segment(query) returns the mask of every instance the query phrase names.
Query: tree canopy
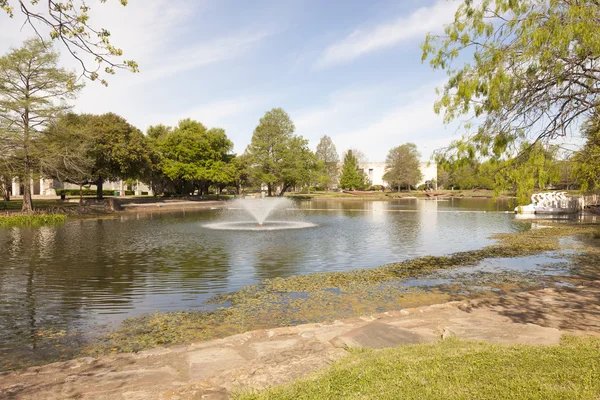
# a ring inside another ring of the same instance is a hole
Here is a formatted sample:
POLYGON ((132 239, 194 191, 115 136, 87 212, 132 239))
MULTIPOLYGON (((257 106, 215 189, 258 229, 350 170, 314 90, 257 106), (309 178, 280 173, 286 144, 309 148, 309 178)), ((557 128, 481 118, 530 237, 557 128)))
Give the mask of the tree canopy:
POLYGON ((325 135, 319 141, 316 150, 316 159, 324 164, 319 178, 320 184, 324 186, 326 190, 330 190, 331 186, 337 183, 338 172, 339 168, 339 156, 332 140, 329 136, 325 135))
POLYGON ((171 180, 178 193, 192 192, 196 189, 206 193, 210 184, 234 184, 236 168, 229 163, 233 158, 233 144, 222 128, 213 128, 209 129, 199 122, 189 119, 184 119, 173 129, 162 126, 150 127, 147 134, 154 139, 154 148, 160 153, 162 173, 171 180))
POLYGON ((348 150, 345 155, 341 171, 341 174, 339 182, 339 186, 345 189, 354 190, 360 190, 365 188, 366 184, 366 177, 363 171, 359 169, 359 162, 352 150, 348 150))
POLYGON ((583 124, 582 133, 586 141, 583 147, 574 155, 573 160, 575 166, 574 171, 574 175, 581 185, 582 191, 594 190, 600 188, 600 113, 598 110, 583 124))
MULTIPOLYGON (((90 19, 91 6, 84 0, 74 0, 41 2, 37 0, 0 0, 0 10, 4 11, 10 19, 15 17, 15 12, 23 15, 24 23, 31 26, 40 39, 57 41, 63 43, 71 56, 78 60, 82 68, 82 75, 93 81, 99 79, 103 84, 107 85, 106 79, 102 78, 101 74, 111 75, 115 73, 115 69, 125 69, 135 72, 139 71, 137 63, 132 60, 118 60, 123 54, 122 50, 112 44, 110 32, 103 28, 95 28, 91 26, 90 19), (44 38, 39 31, 37 22, 49 31, 49 37, 44 38), (86 53, 93 57, 95 65, 92 65, 83 58, 86 53)), ((119 0, 121 5, 126 6, 129 0, 119 0)), ((101 4, 108 0, 100 0, 101 4)))
POLYGON ((258 182, 267 185, 268 195, 272 196, 275 188, 281 186, 280 195, 293 186, 306 183, 312 179, 311 172, 315 160, 313 154, 308 148, 308 141, 301 137, 294 135, 295 127, 289 115, 282 108, 275 108, 266 112, 255 129, 251 141, 246 150, 254 178, 258 182))
POLYGON ((70 109, 68 101, 76 97, 81 85, 76 84, 76 75, 59 67, 58 63, 59 55, 53 49, 50 43, 45 43, 38 39, 29 39, 19 48, 13 49, 0 59, 0 141, 4 146, 2 161, 4 168, 18 177, 24 187, 23 211, 28 212, 32 210, 30 182, 34 174, 39 175, 44 167, 44 161, 48 155, 46 150, 40 144, 48 123, 60 113, 70 109))
POLYGON ((531 146, 522 146, 523 142, 533 143, 563 137, 577 131, 580 121, 598 107, 600 90, 600 8, 596 0, 571 1, 567 0, 462 0, 452 23, 446 27, 443 35, 428 35, 422 46, 424 60, 429 59, 432 68, 448 70, 449 80, 439 92, 441 97, 435 104, 436 112, 443 113, 446 123, 461 116, 471 118, 466 124, 467 136, 447 149, 457 157, 500 157, 530 150, 531 146), (472 58, 461 66, 454 65, 462 57, 472 58))
POLYGON ((409 188, 418 184, 421 180, 423 175, 420 169, 420 155, 415 144, 411 143, 408 143, 392 148, 389 152, 386 159, 386 171, 383 178, 390 186, 399 188, 404 187, 409 188))

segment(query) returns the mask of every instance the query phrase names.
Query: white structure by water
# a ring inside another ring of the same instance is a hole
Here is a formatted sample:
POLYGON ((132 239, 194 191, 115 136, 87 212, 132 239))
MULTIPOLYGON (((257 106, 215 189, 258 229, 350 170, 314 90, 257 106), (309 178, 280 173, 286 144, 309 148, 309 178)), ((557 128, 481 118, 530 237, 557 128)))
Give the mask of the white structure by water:
MULTIPOLYGON (((359 164, 359 167, 365 174, 370 181, 372 185, 377 185, 388 186, 388 183, 383 178, 387 168, 385 162, 365 162, 359 164)), ((423 162, 420 164, 420 168, 422 175, 422 179, 416 186, 428 183, 432 184, 432 186, 436 186, 437 178, 437 164, 433 163, 423 162)))
MULTIPOLYGON (((57 196, 56 189, 67 189, 78 190, 80 186, 67 183, 63 183, 57 180, 40 178, 42 179, 32 179, 29 183, 32 195, 37 196, 57 196)), ((123 181, 116 181, 114 182, 104 182, 103 186, 103 190, 108 190, 122 193, 127 190, 135 192, 135 195, 139 195, 146 194, 153 195, 151 188, 139 181, 132 185, 128 185, 123 181)), ((12 189, 11 187, 12 196, 19 196, 23 194, 24 188, 24 183, 21 183, 16 177, 12 182, 12 189)), ((88 189, 96 190, 96 185, 93 185, 84 187, 88 189)))
POLYGON ((531 204, 524 206, 515 207, 515 212, 522 214, 559 214, 572 213, 576 212, 580 209, 578 201, 574 202, 573 200, 579 200, 568 197, 566 192, 546 192, 542 193, 536 193, 531 196, 531 204))

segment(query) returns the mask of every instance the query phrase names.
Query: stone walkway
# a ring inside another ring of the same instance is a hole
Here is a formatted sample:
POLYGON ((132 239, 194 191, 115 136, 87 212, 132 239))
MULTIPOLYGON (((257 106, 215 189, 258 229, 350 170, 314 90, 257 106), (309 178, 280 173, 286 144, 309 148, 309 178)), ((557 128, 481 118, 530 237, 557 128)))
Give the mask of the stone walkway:
POLYGON ((345 356, 347 347, 366 347, 381 348, 423 342, 431 342, 453 336, 471 340, 485 341, 503 344, 522 344, 549 345, 558 343, 563 332, 594 334, 600 334, 600 280, 576 288, 550 289, 521 293, 517 295, 472 301, 456 302, 391 312, 348 320, 255 331, 222 339, 188 345, 154 349, 134 354, 122 354, 97 358, 85 358, 0 374, 0 399, 165 399, 227 399, 231 391, 257 389, 280 384, 300 378, 345 356))

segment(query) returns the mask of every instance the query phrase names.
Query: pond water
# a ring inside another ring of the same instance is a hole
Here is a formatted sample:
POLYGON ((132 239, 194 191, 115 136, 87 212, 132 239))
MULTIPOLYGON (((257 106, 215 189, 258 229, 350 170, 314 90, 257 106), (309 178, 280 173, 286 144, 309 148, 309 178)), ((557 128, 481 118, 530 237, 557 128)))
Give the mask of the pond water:
POLYGON ((121 215, 111 219, 72 219, 63 225, 52 227, 0 229, 0 355, 12 347, 25 343, 30 347, 40 333, 50 330, 89 330, 148 312, 209 309, 205 301, 216 294, 230 292, 263 279, 315 272, 370 268, 423 255, 439 255, 480 248, 493 242, 489 235, 525 229, 524 224, 516 222, 508 203, 486 199, 405 199, 394 201, 319 200, 296 202, 294 207, 277 211, 271 219, 305 221, 317 226, 305 229, 257 232, 206 229, 204 225, 220 221, 249 220, 244 210, 221 210, 181 211, 121 215))

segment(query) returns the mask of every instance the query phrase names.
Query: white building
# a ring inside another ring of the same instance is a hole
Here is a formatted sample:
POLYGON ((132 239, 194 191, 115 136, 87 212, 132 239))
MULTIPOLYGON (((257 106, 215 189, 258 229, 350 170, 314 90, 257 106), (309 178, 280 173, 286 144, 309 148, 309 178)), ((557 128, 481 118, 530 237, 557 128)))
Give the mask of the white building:
MULTIPOLYGON (((71 189, 78 190, 80 186, 67 183, 62 183, 57 180, 40 178, 42 179, 31 179, 30 186, 32 195, 37 196, 57 196, 56 189, 71 189)), ((148 194, 153 195, 152 190, 146 185, 139 181, 132 185, 128 185, 121 181, 116 181, 114 182, 104 182, 103 186, 103 190, 120 191, 134 191, 136 195, 148 194)), ((11 191, 13 196, 19 196, 23 194, 23 184, 17 179, 13 179, 11 191)), ((96 185, 93 185, 84 187, 88 189, 96 190, 96 185)))
MULTIPOLYGON (((370 181, 372 185, 381 185, 387 187, 388 183, 384 181, 383 176, 386 171, 386 162, 365 162, 359 164, 359 168, 364 171, 365 174, 370 181)), ((422 180, 416 185, 419 186, 428 182, 434 186, 436 186, 437 178, 437 163, 422 162, 420 165, 420 169, 422 174, 422 180)))

